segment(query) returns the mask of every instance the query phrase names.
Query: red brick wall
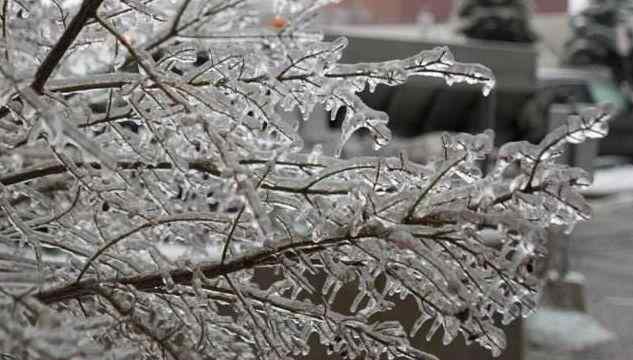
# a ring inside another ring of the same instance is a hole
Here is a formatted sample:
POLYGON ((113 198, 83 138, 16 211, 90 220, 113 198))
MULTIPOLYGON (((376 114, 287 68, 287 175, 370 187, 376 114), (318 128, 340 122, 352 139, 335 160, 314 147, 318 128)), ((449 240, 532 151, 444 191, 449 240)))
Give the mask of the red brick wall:
MULTIPOLYGON (((365 8, 369 13, 369 21, 375 23, 414 22, 418 14, 423 10, 433 13, 438 20, 444 20, 452 14, 453 4, 459 0, 344 0, 339 6, 350 8, 365 8)), ((533 0, 534 2, 536 13, 566 12, 567 6, 567 0, 533 0)))

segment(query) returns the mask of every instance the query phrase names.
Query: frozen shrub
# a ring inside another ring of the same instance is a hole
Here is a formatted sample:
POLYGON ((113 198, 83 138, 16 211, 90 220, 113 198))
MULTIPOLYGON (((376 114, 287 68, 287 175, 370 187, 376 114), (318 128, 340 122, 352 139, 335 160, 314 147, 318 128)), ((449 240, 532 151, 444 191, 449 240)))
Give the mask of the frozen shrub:
POLYGON ((479 166, 493 149, 492 132, 445 137, 442 157, 426 164, 411 163, 406 156, 342 159, 337 155, 351 134, 362 127, 371 131, 378 149, 390 141, 387 116, 365 106, 355 94, 367 87, 400 84, 412 76, 432 76, 482 87, 485 94, 494 86, 494 77, 485 66, 457 63, 447 48, 427 49, 410 58, 382 63, 338 64, 347 40, 326 41, 310 27, 317 10, 332 0, 292 0, 268 2, 237 0, 8 0, 3 2, 0 58, 0 353, 9 359, 285 359, 309 353, 308 338, 317 338, 328 350, 352 358, 435 358, 410 344, 409 337, 423 329, 429 338, 441 328, 445 345, 460 335, 498 355, 506 341, 493 317, 501 314, 504 324, 533 311, 542 281, 535 275, 536 261, 543 253, 546 230, 553 226, 568 229, 591 213, 587 205, 574 189, 590 182, 585 172, 555 162, 564 144, 605 135, 607 110, 591 110, 550 134, 540 144, 510 143, 498 149, 496 162, 484 175, 479 166), (281 112, 297 108, 305 118, 318 106, 347 109, 338 148, 304 151, 297 129, 301 120, 281 116, 281 112), (392 308, 397 297, 414 299, 420 311, 412 329, 374 316, 392 308), (357 296, 347 310, 331 306, 345 284, 359 287, 357 296), (254 275, 264 268, 275 274, 270 285, 255 281, 254 275))

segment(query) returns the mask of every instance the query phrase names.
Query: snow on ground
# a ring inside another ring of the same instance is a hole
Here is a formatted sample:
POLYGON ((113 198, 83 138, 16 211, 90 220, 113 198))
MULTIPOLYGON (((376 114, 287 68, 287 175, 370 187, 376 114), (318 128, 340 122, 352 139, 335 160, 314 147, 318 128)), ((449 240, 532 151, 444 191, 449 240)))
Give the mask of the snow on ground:
POLYGON ((610 168, 596 170, 594 174, 594 182, 589 188, 582 190, 582 193, 587 196, 602 196, 611 195, 624 192, 633 192, 633 165, 628 164, 610 168))
POLYGON ((542 308, 538 311, 526 319, 526 329, 528 334, 528 341, 530 345, 548 349, 553 351, 570 352, 579 352, 586 351, 595 346, 609 343, 615 339, 615 335, 606 329, 590 315, 579 311, 574 311, 542 308))

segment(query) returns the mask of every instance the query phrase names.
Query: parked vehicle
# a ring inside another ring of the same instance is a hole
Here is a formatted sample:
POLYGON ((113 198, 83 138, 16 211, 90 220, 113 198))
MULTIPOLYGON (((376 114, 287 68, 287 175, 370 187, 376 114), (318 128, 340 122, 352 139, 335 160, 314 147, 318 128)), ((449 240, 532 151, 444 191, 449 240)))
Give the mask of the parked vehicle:
POLYGON ((476 132, 492 126, 497 134, 497 144, 514 140, 540 141, 552 127, 550 119, 552 106, 556 104, 570 105, 572 113, 584 106, 608 103, 613 105, 615 113, 610 123, 610 132, 608 136, 600 140, 597 155, 619 156, 633 161, 633 103, 613 80, 608 69, 602 67, 580 68, 541 68, 536 71, 536 86, 532 88, 513 89, 501 88, 495 91, 492 98, 483 98, 477 89, 466 86, 448 87, 440 82, 432 80, 416 81, 415 79, 395 88, 380 88, 374 93, 364 93, 364 98, 370 106, 388 113, 391 119, 390 126, 396 138, 407 139, 416 138, 428 133, 440 131, 467 132, 476 132))
MULTIPOLYGON (((549 120, 550 110, 554 104, 582 105, 609 102, 615 105, 617 113, 612 120, 610 135, 600 141, 599 155, 618 155, 633 158, 633 107, 630 100, 616 85, 606 67, 576 68, 538 68, 538 50, 534 47, 501 42, 473 41, 465 42, 459 39, 426 39, 409 26, 395 26, 362 26, 340 27, 330 30, 330 37, 346 36, 354 40, 344 54, 343 62, 383 61, 388 57, 408 57, 422 50, 446 44, 460 61, 484 63, 492 69, 497 79, 497 86, 489 97, 482 97, 479 87, 463 85, 449 87, 441 79, 421 78, 412 77, 405 84, 395 87, 379 86, 374 93, 365 92, 362 97, 368 105, 375 109, 387 112, 390 116, 390 127, 396 140, 401 140, 408 146, 422 139, 423 134, 445 131, 458 132, 478 132, 488 128, 495 129, 497 145, 510 141, 526 139, 533 142, 540 141, 550 128, 549 120)), ((308 143, 324 143, 323 136, 327 131, 320 129, 309 129, 308 143)), ((329 122, 324 127, 337 127, 341 122, 329 122)))
POLYGON ((633 104, 613 80, 608 69, 601 67, 592 67, 590 68, 551 68, 539 69, 537 73, 538 87, 531 99, 527 102, 519 118, 518 126, 523 132, 522 136, 531 141, 538 141, 543 137, 548 129, 547 119, 551 108, 553 104, 567 104, 573 107, 589 104, 611 103, 614 107, 616 112, 610 123, 610 132, 608 136, 600 140, 598 154, 603 155, 614 155, 627 157, 633 159, 633 104))
POLYGON ((516 127, 518 111, 536 90, 536 73, 538 50, 533 46, 504 42, 467 40, 459 37, 426 37, 417 26, 405 25, 386 25, 382 26, 340 26, 330 29, 329 37, 347 36, 351 41, 349 47, 345 50, 342 61, 351 63, 381 61, 391 58, 406 58, 423 50, 447 45, 457 60, 461 62, 486 64, 494 72, 496 79, 496 89, 487 97, 482 97, 481 87, 465 85, 447 86, 443 80, 424 77, 412 77, 403 85, 396 87, 378 87, 375 93, 365 93, 363 97, 367 104, 376 109, 387 112, 391 119, 391 128, 395 136, 401 138, 413 138, 432 131, 462 131, 475 132, 494 127, 496 134, 496 143, 501 144, 516 138, 516 127))

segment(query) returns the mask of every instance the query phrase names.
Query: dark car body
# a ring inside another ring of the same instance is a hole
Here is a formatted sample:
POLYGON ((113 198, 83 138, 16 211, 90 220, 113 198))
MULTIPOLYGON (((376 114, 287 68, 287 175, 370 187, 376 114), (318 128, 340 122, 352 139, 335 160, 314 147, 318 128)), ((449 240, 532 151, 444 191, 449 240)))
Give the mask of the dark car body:
POLYGON ((379 86, 374 93, 362 93, 363 100, 374 109, 387 112, 390 116, 390 125, 395 137, 410 138, 434 131, 478 132, 488 128, 494 128, 496 132, 496 144, 517 139, 516 124, 518 111, 533 93, 536 87, 536 66, 539 52, 532 46, 503 42, 468 40, 451 36, 439 38, 425 36, 418 27, 409 25, 386 25, 382 26, 337 26, 328 32, 331 39, 345 35, 350 41, 341 61, 347 63, 387 61, 396 58, 403 59, 433 48, 446 45, 459 62, 484 64, 492 70, 496 78, 496 88, 487 98, 482 95, 481 86, 458 84, 449 87, 443 79, 415 76, 409 78, 406 83, 395 87, 379 86))
POLYGON ((549 113, 553 104, 566 104, 572 108, 594 104, 609 103, 613 105, 615 113, 610 122, 610 131, 608 136, 599 142, 599 155, 617 155, 629 157, 633 157, 633 108, 631 101, 612 79, 608 69, 600 67, 591 67, 589 68, 557 68, 541 69, 537 72, 538 86, 532 97, 525 105, 519 117, 518 127, 523 132, 523 136, 533 142, 539 141, 545 134, 549 127, 548 123, 549 113))
MULTIPOLYGON (((613 81, 607 68, 539 68, 539 52, 536 47, 503 42, 448 39, 426 39, 409 26, 358 26, 354 27, 340 27, 330 31, 329 37, 346 36, 351 40, 341 61, 349 63, 382 61, 394 58, 405 58, 423 50, 446 44, 460 61, 486 64, 492 69, 497 79, 497 86, 490 96, 483 97, 479 86, 459 85, 447 86, 444 80, 424 77, 413 77, 398 87, 379 86, 374 93, 364 92, 361 97, 370 107, 389 113, 391 130, 396 138, 414 139, 422 134, 439 131, 464 132, 479 132, 487 128, 493 128, 496 134, 495 143, 499 145, 509 141, 526 140, 539 142, 550 128, 550 110, 553 104, 583 105, 610 102, 616 105, 617 113, 611 120, 611 133, 600 142, 600 154, 633 156, 633 108, 630 101, 613 81)), ((333 122, 329 125, 336 128, 341 122, 333 122)))

